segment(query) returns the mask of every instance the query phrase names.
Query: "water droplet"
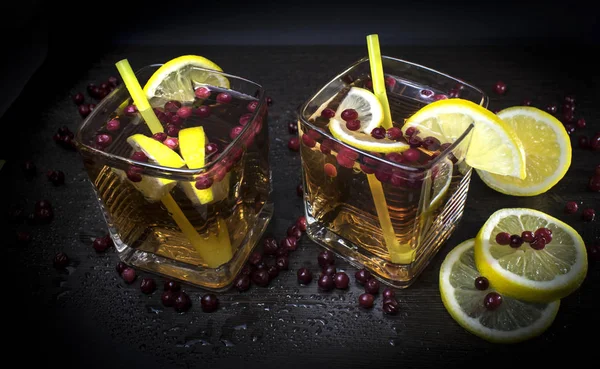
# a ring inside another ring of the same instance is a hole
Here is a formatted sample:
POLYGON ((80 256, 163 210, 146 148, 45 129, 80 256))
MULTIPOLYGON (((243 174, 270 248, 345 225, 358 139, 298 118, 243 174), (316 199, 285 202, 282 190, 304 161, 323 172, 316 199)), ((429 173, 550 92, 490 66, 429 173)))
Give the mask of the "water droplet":
POLYGON ((242 330, 246 330, 247 328, 247 324, 245 323, 243 324, 241 324, 233 327, 233 329, 237 331, 242 330))

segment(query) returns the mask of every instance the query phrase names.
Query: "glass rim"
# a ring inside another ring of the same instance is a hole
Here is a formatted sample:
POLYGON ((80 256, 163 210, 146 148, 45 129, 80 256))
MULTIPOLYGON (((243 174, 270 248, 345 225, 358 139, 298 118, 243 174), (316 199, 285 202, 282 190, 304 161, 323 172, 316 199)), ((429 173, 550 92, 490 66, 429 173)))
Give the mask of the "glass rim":
MULTIPOLYGON (((314 124, 306 119, 304 113, 311 102, 333 82, 341 78, 346 74, 361 64, 369 61, 369 57, 365 56, 352 63, 341 72, 332 78, 315 92, 308 100, 301 104, 297 111, 297 115, 299 119, 303 123, 334 142, 373 160, 389 165, 395 168, 407 171, 425 171, 431 169, 450 154, 469 134, 474 128, 474 123, 471 123, 463 133, 442 152, 432 160, 424 164, 412 165, 407 165, 402 163, 398 163, 385 159, 385 155, 382 157, 377 156, 368 151, 354 147, 336 138, 331 134, 314 125, 314 124)), ((461 79, 452 76, 429 67, 416 63, 393 57, 382 55, 381 58, 408 65, 442 76, 474 90, 482 95, 479 104, 487 108, 489 98, 481 89, 461 79)))
MULTIPOLYGON (((231 79, 239 80, 256 86, 258 92, 258 96, 253 96, 257 99, 258 104, 251 117, 237 136, 212 160, 207 164, 200 168, 189 169, 169 167, 145 162, 136 161, 126 157, 109 153, 90 146, 82 142, 82 132, 100 113, 116 96, 123 92, 127 95, 126 99, 132 98, 124 83, 121 83, 103 99, 99 103, 77 128, 75 133, 74 142, 78 151, 83 152, 87 152, 91 155, 104 158, 109 163, 118 163, 124 168, 134 165, 141 168, 149 175, 156 173, 162 176, 166 175, 175 179, 187 180, 190 175, 198 175, 209 171, 213 167, 227 158, 232 150, 242 145, 245 134, 253 124, 257 118, 259 113, 266 104, 266 94, 263 86, 249 79, 232 74, 203 67, 193 66, 193 68, 205 71, 211 73, 215 73, 231 79)), ((144 72, 153 68, 158 69, 164 63, 156 63, 144 66, 135 71, 136 76, 144 72)), ((227 90, 235 91, 228 88, 227 90)))

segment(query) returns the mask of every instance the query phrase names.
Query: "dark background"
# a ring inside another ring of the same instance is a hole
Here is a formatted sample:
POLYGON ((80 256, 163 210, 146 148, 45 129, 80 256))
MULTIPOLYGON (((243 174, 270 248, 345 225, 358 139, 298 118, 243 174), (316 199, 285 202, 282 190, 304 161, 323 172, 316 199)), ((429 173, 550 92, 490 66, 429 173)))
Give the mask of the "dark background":
POLYGON ((0 8, 4 55, 1 70, 2 99, 0 103, 0 117, 12 102, 32 74, 47 57, 63 60, 65 79, 78 69, 86 70, 87 64, 115 45, 362 45, 366 34, 379 33, 381 45, 546 45, 555 48, 556 53, 571 54, 573 58, 590 58, 590 46, 599 46, 598 16, 600 7, 596 1, 547 1, 540 4, 523 1, 395 1, 341 2, 308 0, 300 2, 271 0, 263 1, 179 1, 160 3, 153 1, 80 1, 68 5, 39 0, 4 1, 0 8))

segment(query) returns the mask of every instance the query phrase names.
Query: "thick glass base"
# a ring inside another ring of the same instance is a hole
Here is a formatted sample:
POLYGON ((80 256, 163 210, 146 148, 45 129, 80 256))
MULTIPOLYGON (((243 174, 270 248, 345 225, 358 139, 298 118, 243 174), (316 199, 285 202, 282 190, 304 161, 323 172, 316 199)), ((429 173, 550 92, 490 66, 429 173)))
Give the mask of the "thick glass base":
POLYGON ((248 230, 247 235, 233 255, 230 261, 216 268, 194 265, 182 262, 142 250, 140 247, 132 247, 122 242, 114 228, 109 226, 110 233, 121 260, 128 265, 181 282, 191 284, 209 290, 217 292, 229 289, 252 251, 259 242, 273 215, 274 207, 273 202, 266 202, 256 217, 256 221, 248 230))

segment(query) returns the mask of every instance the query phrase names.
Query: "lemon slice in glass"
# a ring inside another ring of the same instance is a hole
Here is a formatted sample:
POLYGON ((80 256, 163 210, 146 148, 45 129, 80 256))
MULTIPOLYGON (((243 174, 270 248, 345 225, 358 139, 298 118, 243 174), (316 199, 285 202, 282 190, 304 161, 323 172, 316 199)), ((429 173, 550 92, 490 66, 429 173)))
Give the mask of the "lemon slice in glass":
MULTIPOLYGON (((148 158, 150 163, 171 168, 181 168, 185 166, 183 159, 175 152, 160 142, 154 139, 141 134, 135 134, 127 138, 127 141, 135 151, 142 151, 148 158)), ((159 201, 176 185, 176 181, 168 179, 142 175, 141 182, 135 182, 129 181, 135 188, 141 192, 148 201, 155 202, 159 201)), ((124 171, 118 170, 119 175, 126 180, 126 175, 124 171)))
POLYGON ((220 87, 225 88, 229 88, 229 80, 221 74, 212 72, 206 69, 222 72, 222 69, 214 62, 202 56, 194 55, 183 55, 167 62, 157 69, 146 83, 143 89, 152 106, 159 106, 170 100, 175 100, 184 103, 190 103, 194 101, 195 97, 194 91, 198 86, 205 85, 220 87))
MULTIPOLYGON (((195 169, 205 167, 205 151, 206 137, 205 132, 202 126, 181 129, 179 133, 179 147, 181 155, 189 169, 195 169)), ((220 181, 212 184, 210 188, 200 190, 195 187, 195 182, 180 182, 181 187, 194 205, 202 205, 211 203, 215 201, 219 201, 226 197, 229 183, 229 173, 220 181)))
POLYGON ((549 328, 556 317, 560 304, 560 300, 553 301, 548 303, 534 303, 522 301, 505 295, 501 295, 501 302, 496 309, 488 310, 484 304, 485 296, 496 291, 492 282, 486 290, 480 290, 475 287, 475 278, 487 276, 479 272, 475 265, 474 254, 474 239, 470 239, 463 242, 450 251, 445 258, 441 266, 439 276, 439 285, 442 301, 446 309, 455 321, 469 332, 488 341, 498 343, 511 343, 520 342, 538 336, 549 328))
POLYGON ((384 117, 382 105, 374 94, 368 90, 357 87, 352 87, 344 98, 340 103, 336 111, 336 115, 329 121, 328 127, 332 135, 339 140, 349 145, 362 150, 381 153, 400 152, 410 148, 406 143, 390 140, 386 138, 380 139, 376 139, 370 134, 373 129, 380 126, 384 117), (361 128, 356 131, 349 130, 346 126, 346 122, 341 117, 342 112, 347 109, 353 109, 357 111, 358 115, 357 119, 361 121, 361 128))
POLYGON ((526 301, 548 302, 563 298, 575 291, 581 284, 585 278, 588 266, 586 248, 581 236, 569 225, 551 216, 536 210, 524 208, 506 208, 494 212, 483 225, 476 238, 475 251, 475 259, 477 267, 489 280, 500 293, 526 301), (546 228, 552 231, 552 240, 542 249, 534 249, 527 242, 516 248, 506 245, 501 245, 496 242, 496 236, 503 231, 511 235, 521 235, 524 230, 534 232, 541 228, 546 228))
POLYGON ((443 143, 448 142, 455 142, 468 128, 472 123, 474 127, 466 155, 466 161, 471 167, 497 174, 511 176, 523 179, 526 175, 525 164, 526 160, 523 146, 513 128, 487 109, 468 100, 454 98, 429 103, 407 119, 402 129, 404 134, 409 127, 415 127, 419 132, 421 139, 430 136, 437 138, 443 143))
POLYGON ((516 196, 533 196, 546 192, 559 182, 565 175, 571 163, 572 149, 570 139, 562 123, 551 115, 537 108, 516 106, 505 109, 497 114, 499 118, 512 127, 522 142, 525 151, 527 176, 523 179, 499 175, 484 171, 477 170, 479 176, 489 187, 504 194, 516 196))

